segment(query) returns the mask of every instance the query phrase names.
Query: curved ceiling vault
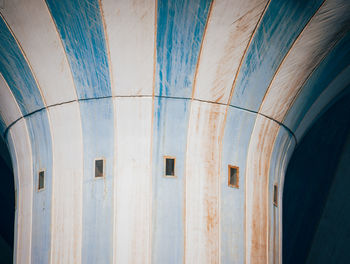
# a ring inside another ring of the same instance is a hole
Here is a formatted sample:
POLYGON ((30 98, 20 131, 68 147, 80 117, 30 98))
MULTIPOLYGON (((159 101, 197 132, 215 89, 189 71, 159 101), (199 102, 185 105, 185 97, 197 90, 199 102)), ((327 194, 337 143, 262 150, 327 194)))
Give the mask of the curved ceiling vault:
MULTIPOLYGON (((142 1, 114 0, 5 0, 0 7, 0 132, 9 145, 14 169, 18 204, 16 212, 15 259, 16 263, 181 263, 281 263, 281 206, 272 205, 274 184, 283 189, 284 173, 293 149, 309 127, 334 100, 349 90, 350 78, 350 1, 346 0, 146 0, 142 1), (176 157, 176 179, 162 178, 164 167, 163 156, 176 157), (239 189, 227 187, 227 169, 229 164, 239 167, 239 189), (102 181, 93 180, 95 158, 104 158, 106 174, 102 181), (45 190, 37 191, 38 171, 45 171, 45 190)), ((277 196, 281 202, 282 190, 277 196)))

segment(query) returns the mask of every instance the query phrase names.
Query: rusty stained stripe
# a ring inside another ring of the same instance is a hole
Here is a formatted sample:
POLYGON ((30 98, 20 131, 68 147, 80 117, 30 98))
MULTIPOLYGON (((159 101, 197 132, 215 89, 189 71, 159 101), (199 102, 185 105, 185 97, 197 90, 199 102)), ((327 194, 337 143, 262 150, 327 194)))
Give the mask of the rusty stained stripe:
POLYGON ((112 93, 114 95, 151 95, 152 93, 154 54, 154 33, 155 1, 151 0, 141 1, 136 2, 127 0, 118 1, 106 0, 102 0, 102 4, 106 25, 105 29, 109 39, 110 58, 113 65, 112 69, 112 73, 115 84, 112 93))
POLYGON ((31 241, 32 233, 32 214, 33 192, 33 168, 31 144, 27 127, 26 121, 23 119, 9 131, 13 142, 13 147, 16 157, 18 167, 17 172, 17 215, 16 219, 17 223, 15 227, 16 233, 15 241, 16 241, 14 252, 14 260, 18 263, 31 263, 31 257, 32 245, 31 241))
POLYGON ((267 0, 255 0, 245 1, 241 0, 231 1, 214 1, 211 8, 211 12, 208 20, 200 54, 200 62, 196 74, 197 78, 196 83, 198 88, 196 88, 193 97, 197 99, 222 103, 226 103, 230 96, 230 92, 234 78, 246 49, 252 34, 260 18, 261 13, 266 5, 267 0))
POLYGON ((259 115, 258 114, 254 127, 249 145, 247 158, 246 181, 246 263, 268 263, 268 186, 270 159, 276 135, 280 126, 275 122, 259 115))
POLYGON ((345 0, 327 0, 322 4, 295 41, 283 60, 275 74, 266 93, 259 112, 271 117, 281 122, 291 106, 294 99, 305 82, 337 42, 337 41, 343 34, 346 29, 345 25, 349 25, 350 19, 350 2, 345 0))
POLYGON ((220 155, 220 133, 223 124, 226 106, 193 101, 190 115, 190 119, 188 133, 188 138, 186 156, 186 238, 186 254, 185 263, 219 263, 219 202, 220 166, 218 162, 220 155))
POLYGON ((32 69, 34 77, 40 85, 44 99, 48 105, 55 104, 64 101, 68 101, 76 98, 74 88, 73 81, 70 77, 68 62, 65 57, 65 53, 62 46, 54 24, 51 18, 46 5, 44 1, 29 1, 21 0, 16 2, 12 1, 8 2, 3 13, 22 47, 28 59, 31 63, 30 68, 32 69))

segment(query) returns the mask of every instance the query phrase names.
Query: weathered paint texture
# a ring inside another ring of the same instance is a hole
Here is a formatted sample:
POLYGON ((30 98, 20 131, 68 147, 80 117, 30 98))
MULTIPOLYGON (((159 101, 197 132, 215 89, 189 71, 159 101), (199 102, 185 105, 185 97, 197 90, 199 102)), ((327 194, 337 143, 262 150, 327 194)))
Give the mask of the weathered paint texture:
POLYGON ((138 2, 126 0, 119 1, 109 0, 102 0, 103 13, 105 20, 109 46, 113 81, 114 85, 112 95, 152 95, 153 89, 154 55, 155 43, 155 25, 156 1, 152 0, 136 1, 138 2))
POLYGON ((99 0, 55 1, 17 0, 6 2, 0 13, 0 131, 10 148, 15 173, 18 205, 16 212, 14 263, 281 263, 281 201, 285 170, 296 143, 318 117, 335 99, 348 93, 350 84, 349 3, 344 0, 297 0, 293 1, 265 0, 160 0, 126 1, 99 0), (228 165, 239 167, 239 188, 228 187, 228 165), (164 156, 175 157, 175 178, 164 177, 164 156), (105 177, 94 179, 94 161, 97 157, 105 160, 105 177), (37 191, 39 170, 45 170, 45 189, 37 191), (278 207, 272 206, 273 184, 279 185, 278 207))
POLYGON ((234 90, 233 96, 231 100, 232 105, 256 111, 258 110, 265 93, 278 67, 289 50, 295 40, 319 7, 323 1, 319 0, 313 0, 307 1, 303 0, 287 1, 271 0, 254 36, 250 44, 241 67, 234 90))
POLYGON ((50 256, 51 232, 51 220, 52 188, 52 176, 53 154, 50 128, 47 111, 43 110, 34 115, 27 117, 26 120, 32 149, 33 175, 33 206, 32 235, 32 263, 45 263, 49 262, 50 256), (44 171, 44 187, 42 190, 38 190, 39 174, 40 171, 44 171))
POLYGON ((1 11, 21 46, 29 62, 47 104, 48 105, 69 101, 76 99, 76 94, 70 70, 64 49, 50 14, 44 1, 30 0, 19 0, 15 1, 7 1, 4 10, 1 11))
POLYGON ((185 166, 187 135, 190 101, 186 100, 166 98, 158 98, 155 103, 154 107, 155 111, 153 130, 153 159, 152 163, 153 167, 153 177, 152 194, 153 198, 152 205, 152 263, 181 263, 184 257, 185 205, 185 166), (164 156, 168 156, 175 157, 175 178, 165 177, 164 156))
POLYGON ((0 50, 0 71, 14 95, 21 110, 22 114, 27 114, 43 107, 44 106, 40 92, 30 68, 19 46, 2 17, 0 18, 0 46, 2 47, 0 50))
POLYGON ((191 108, 187 142, 185 175, 186 179, 186 216, 185 239, 185 259, 186 263, 219 263, 220 249, 219 245, 220 233, 219 227, 220 183, 220 163, 216 162, 220 160, 220 134, 223 124, 225 113, 225 106, 194 101, 193 100, 191 108))
POLYGON ((80 101, 80 109, 82 121, 83 144, 84 162, 83 186, 82 229, 82 263, 111 263, 113 255, 113 172, 114 163, 113 161, 114 153, 113 143, 114 133, 114 110, 112 98, 103 99, 86 101, 80 101), (105 163, 105 176, 102 178, 95 178, 95 159, 103 159, 105 163))
POLYGON ((80 0, 74 1, 64 0, 60 1, 50 0, 45 0, 48 6, 61 38, 71 69, 73 76, 77 94, 79 99, 109 96, 111 95, 111 86, 107 52, 106 51, 106 43, 104 30, 100 7, 98 0, 80 0))
POLYGON ((193 81, 198 58, 211 1, 207 0, 159 0, 157 3, 157 37, 156 48, 157 46, 156 83, 155 94, 161 96, 184 97, 191 98, 193 81))
POLYGON ((116 141, 116 152, 115 161, 116 167, 114 191, 115 196, 114 203, 115 230, 114 231, 114 245, 115 263, 150 263, 151 231, 151 204, 152 200, 151 191, 152 178, 151 171, 151 145, 152 123, 152 98, 115 98, 115 117, 116 127, 114 131, 114 137, 116 141))
POLYGON ((75 102, 70 104, 56 106, 49 109, 49 114, 52 125, 53 154, 54 158, 53 173, 52 195, 51 244, 51 263, 81 263, 82 257, 82 224, 83 172, 83 146, 82 137, 81 120, 78 103, 75 102))

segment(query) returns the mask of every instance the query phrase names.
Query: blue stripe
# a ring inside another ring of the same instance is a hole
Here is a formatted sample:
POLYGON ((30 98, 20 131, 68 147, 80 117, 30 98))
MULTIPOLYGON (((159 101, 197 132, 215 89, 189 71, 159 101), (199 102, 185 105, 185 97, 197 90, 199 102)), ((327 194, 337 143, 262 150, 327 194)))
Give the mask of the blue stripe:
POLYGON ((8 84, 21 110, 22 114, 27 114, 44 107, 41 95, 31 71, 16 41, 2 18, 0 18, 0 67, 0 71, 8 84))
POLYGON ((194 75, 204 31, 211 2, 210 0, 159 0, 157 7, 157 54, 156 77, 156 83, 155 94, 162 96, 191 97, 194 75))
POLYGON ((84 150, 84 165, 83 188, 83 206, 82 211, 83 215, 82 242, 82 263, 112 263, 113 253, 113 182, 114 124, 113 103, 111 98, 97 100, 85 101, 80 101, 80 107, 82 119, 83 142, 84 150), (104 158, 106 163, 106 173, 104 178, 95 178, 95 167, 94 160, 97 158, 104 158))
POLYGON ((230 104, 251 110, 258 111, 263 98, 270 83, 278 67, 297 37, 321 4, 323 0, 311 0, 307 1, 303 0, 286 1, 272 0, 269 5, 265 13, 248 49, 238 76, 233 96, 230 104))
MULTIPOLYGON (((299 125, 308 110, 318 97, 343 70, 349 65, 350 57, 350 33, 342 38, 328 55, 321 63, 303 86, 298 96, 287 114, 283 123, 293 131, 295 131, 299 125)), ((348 78, 344 78, 344 85, 348 84, 348 78)))
POLYGON ((68 0, 46 0, 47 4, 55 22, 68 58, 72 72, 79 99, 102 97, 111 95, 110 77, 103 24, 98 0, 76 0, 72 1, 68 0))
POLYGON ((184 218, 184 181, 185 159, 190 100, 159 98, 155 103, 155 116, 153 132, 153 195, 152 244, 152 263, 182 263, 184 254, 184 226, 183 222, 184 218), (175 165, 175 170, 176 178, 164 178, 164 156, 172 156, 176 158, 175 165))
POLYGON ((33 167, 33 195, 32 228, 32 263, 49 263, 50 256, 51 232, 51 211, 52 189, 52 152, 53 154, 51 136, 47 111, 43 110, 27 117, 26 120, 29 135, 31 143, 33 167), (40 170, 45 170, 45 186, 43 190, 38 191, 38 175, 40 170))
POLYGON ((221 176, 221 188, 220 199, 221 203, 220 210, 220 222, 221 228, 220 232, 221 244, 221 263, 244 263, 245 254, 244 237, 245 207, 245 181, 246 161, 249 143, 256 118, 256 114, 229 107, 227 115, 227 118, 223 142, 221 176), (239 166, 239 189, 233 188, 228 186, 228 165, 239 166))

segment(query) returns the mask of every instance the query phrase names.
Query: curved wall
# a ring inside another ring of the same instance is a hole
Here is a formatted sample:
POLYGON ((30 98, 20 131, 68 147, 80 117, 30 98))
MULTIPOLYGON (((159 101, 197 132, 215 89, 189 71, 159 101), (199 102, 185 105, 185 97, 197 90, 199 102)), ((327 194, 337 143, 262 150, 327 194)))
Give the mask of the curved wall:
POLYGON ((60 1, 19 0, 6 2, 1 10, 0 61, 0 106, 2 134, 9 144, 15 173, 18 204, 16 214, 15 263, 281 263, 281 199, 284 173, 291 153, 304 132, 326 105, 349 85, 346 60, 325 77, 324 86, 317 85, 318 76, 329 69, 332 64, 349 55, 349 2, 344 0, 308 1, 249 0, 219 1, 191 0, 175 1, 165 0, 141 2, 98 0, 60 1), (228 165, 239 166, 239 188, 228 187, 228 165), (164 156, 175 156, 175 178, 164 177, 164 156), (94 179, 94 161, 97 157, 105 159, 105 178, 94 179), (45 169, 46 189, 38 191, 38 174, 45 169), (278 206, 273 206, 273 187, 279 185, 278 206), (324 31, 325 25, 333 30, 324 31))

